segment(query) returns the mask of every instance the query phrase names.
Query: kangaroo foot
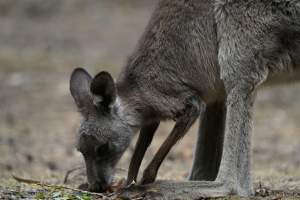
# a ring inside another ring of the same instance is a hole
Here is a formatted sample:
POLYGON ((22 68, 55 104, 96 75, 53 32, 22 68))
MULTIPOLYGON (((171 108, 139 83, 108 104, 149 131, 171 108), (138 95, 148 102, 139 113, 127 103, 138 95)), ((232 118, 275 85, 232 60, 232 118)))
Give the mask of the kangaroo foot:
POLYGON ((133 185, 130 187, 126 188, 120 193, 119 198, 122 199, 135 199, 139 198, 144 199, 166 199, 170 200, 174 199, 182 199, 191 200, 204 198, 211 197, 223 197, 235 194, 234 190, 228 185, 222 183, 216 182, 197 181, 185 182, 163 181, 159 181, 152 184, 144 185, 133 185))

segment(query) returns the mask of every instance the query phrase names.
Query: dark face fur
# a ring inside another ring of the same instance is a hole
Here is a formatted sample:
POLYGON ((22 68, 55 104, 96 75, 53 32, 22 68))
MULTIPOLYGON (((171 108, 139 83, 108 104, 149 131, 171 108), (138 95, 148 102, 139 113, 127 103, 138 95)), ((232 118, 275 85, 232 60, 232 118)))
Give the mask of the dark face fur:
POLYGON ((119 105, 116 103, 117 93, 112 77, 108 73, 104 72, 99 73, 94 79, 83 69, 75 69, 71 76, 70 85, 70 91, 83 118, 80 128, 78 132, 77 148, 82 154, 85 161, 89 186, 89 191, 101 192, 106 190, 111 185, 114 173, 114 168, 131 141, 132 131, 128 125, 124 122, 118 114, 119 105))

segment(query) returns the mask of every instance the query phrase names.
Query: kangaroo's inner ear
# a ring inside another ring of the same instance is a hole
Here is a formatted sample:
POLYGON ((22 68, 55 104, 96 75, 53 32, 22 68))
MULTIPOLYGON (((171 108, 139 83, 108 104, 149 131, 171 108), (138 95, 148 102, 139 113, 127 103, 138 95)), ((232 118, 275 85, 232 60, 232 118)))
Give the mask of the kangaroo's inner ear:
POLYGON ((72 73, 70 80, 70 91, 79 109, 81 109, 89 107, 91 104, 92 106, 92 97, 90 93, 90 86, 92 79, 92 78, 87 71, 81 68, 76 68, 72 73))
POLYGON ((94 79, 92 80, 90 89, 92 93, 94 96, 94 104, 97 106, 102 106, 107 108, 112 104, 115 102, 117 94, 116 87, 113 79, 111 75, 107 72, 100 72, 100 73, 96 75, 94 79))

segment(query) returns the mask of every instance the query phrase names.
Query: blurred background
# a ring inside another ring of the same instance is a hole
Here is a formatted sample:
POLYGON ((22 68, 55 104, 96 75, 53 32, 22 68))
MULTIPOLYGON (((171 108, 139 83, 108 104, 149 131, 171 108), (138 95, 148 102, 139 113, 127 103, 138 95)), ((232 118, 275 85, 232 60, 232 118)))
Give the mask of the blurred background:
MULTIPOLYGON (((67 171, 83 166, 83 160, 80 154, 74 148, 76 130, 79 126, 80 118, 69 92, 69 75, 75 67, 84 67, 94 74, 102 70, 107 70, 117 77, 121 67, 125 64, 127 58, 133 50, 149 19, 157 0, 91 0, 87 1, 77 0, 53 0, 49 1, 35 0, 0 0, 0 179, 0 187, 6 187, 13 183, 10 174, 55 183, 62 183, 67 171)), ((253 136, 253 172, 256 183, 262 183, 275 189, 300 189, 300 85, 291 85, 265 89, 259 92, 255 113, 255 128, 253 136)), ((191 166, 193 154, 193 147, 196 136, 197 123, 190 132, 172 151, 164 162, 159 174, 159 178, 181 180, 186 177, 191 166)), ((173 123, 165 123, 161 127, 147 155, 146 161, 143 166, 149 161, 172 127, 173 123)), ((133 148, 134 142, 131 147, 126 153, 119 164, 119 170, 120 176, 125 176, 133 148)), ((68 184, 77 185, 84 181, 84 170, 80 169, 71 174, 68 184)))

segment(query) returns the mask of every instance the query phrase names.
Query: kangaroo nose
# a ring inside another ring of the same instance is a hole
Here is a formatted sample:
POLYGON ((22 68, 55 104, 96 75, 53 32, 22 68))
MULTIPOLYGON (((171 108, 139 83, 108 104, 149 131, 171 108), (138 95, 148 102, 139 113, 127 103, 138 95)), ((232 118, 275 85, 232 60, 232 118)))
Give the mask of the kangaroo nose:
POLYGON ((88 190, 91 192, 97 192, 101 193, 102 192, 106 192, 108 188, 108 184, 104 183, 101 183, 97 182, 93 184, 91 184, 89 185, 88 190))

